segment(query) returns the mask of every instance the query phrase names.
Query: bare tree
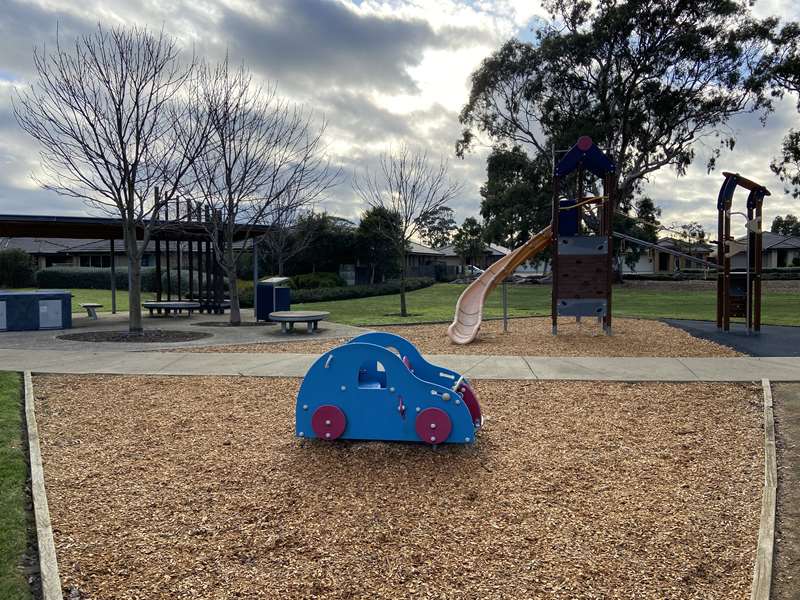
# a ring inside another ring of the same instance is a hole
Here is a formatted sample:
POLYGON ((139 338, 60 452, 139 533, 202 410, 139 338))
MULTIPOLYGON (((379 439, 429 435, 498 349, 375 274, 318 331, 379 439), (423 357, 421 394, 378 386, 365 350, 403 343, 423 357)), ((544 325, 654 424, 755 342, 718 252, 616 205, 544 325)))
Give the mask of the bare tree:
POLYGON ((34 62, 38 77, 31 86, 14 97, 14 111, 19 125, 42 145, 41 158, 44 175, 39 181, 46 188, 63 195, 83 200, 93 207, 122 218, 130 281, 130 332, 142 333, 141 302, 141 257, 157 223, 155 217, 162 206, 177 195, 197 156, 202 152, 207 136, 207 123, 187 87, 193 86, 194 58, 181 63, 176 42, 162 31, 155 36, 145 29, 117 27, 107 30, 98 25, 97 32, 77 38, 73 47, 63 47, 57 37, 55 49, 50 52, 43 48, 34 50, 34 62))
POLYGON ((290 200, 290 208, 286 209, 279 207, 273 213, 269 232, 263 236, 262 243, 274 261, 276 268, 276 274, 280 276, 284 275, 285 266, 288 261, 309 248, 317 236, 317 229, 309 224, 314 217, 314 213, 295 200, 290 200))
POLYGON ((281 212, 292 211, 313 202, 335 184, 338 177, 324 157, 323 141, 324 123, 317 129, 313 125, 312 115, 302 107, 290 104, 278 97, 274 86, 264 89, 252 83, 252 75, 243 67, 230 69, 227 58, 220 65, 201 70, 203 100, 211 122, 211 134, 208 149, 194 165, 198 191, 211 216, 208 226, 214 252, 229 281, 231 306, 230 323, 237 326, 241 321, 236 272, 244 246, 236 247, 234 234, 238 229, 248 235, 254 225, 278 219, 281 212))
POLYGON ((407 256, 409 243, 418 233, 422 224, 426 222, 460 192, 461 185, 448 179, 448 163, 442 158, 437 165, 430 164, 426 151, 416 152, 403 145, 397 152, 389 151, 381 155, 377 169, 354 176, 354 189, 363 201, 373 208, 380 208, 398 216, 400 226, 397 230, 387 229, 385 234, 395 246, 401 259, 400 270, 400 316, 407 316, 406 290, 407 256))

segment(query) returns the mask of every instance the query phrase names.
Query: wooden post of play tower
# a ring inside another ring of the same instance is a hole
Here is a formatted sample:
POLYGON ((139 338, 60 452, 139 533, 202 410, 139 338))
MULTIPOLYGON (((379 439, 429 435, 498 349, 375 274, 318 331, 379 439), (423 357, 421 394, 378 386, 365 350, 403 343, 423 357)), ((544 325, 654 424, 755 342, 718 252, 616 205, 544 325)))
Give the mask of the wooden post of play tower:
POLYGON ((723 172, 724 180, 718 196, 717 285, 717 309, 716 320, 718 330, 730 331, 730 317, 744 317, 748 333, 752 331, 760 332, 761 321, 761 286, 763 262, 762 255, 763 246, 762 219, 763 197, 771 195, 767 188, 735 173, 723 172), (745 213, 746 219, 747 258, 744 271, 731 271, 731 258, 734 254, 733 249, 734 238, 731 233, 732 198, 738 186, 749 191, 745 213))

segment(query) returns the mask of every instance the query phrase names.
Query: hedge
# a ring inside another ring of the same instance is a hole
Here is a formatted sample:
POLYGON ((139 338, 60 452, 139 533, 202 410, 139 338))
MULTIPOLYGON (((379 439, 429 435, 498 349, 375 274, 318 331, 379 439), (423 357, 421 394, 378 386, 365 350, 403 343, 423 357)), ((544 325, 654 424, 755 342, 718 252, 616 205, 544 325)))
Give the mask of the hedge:
MULTIPOLYGON (((623 280, 660 281, 699 280, 716 280, 716 270, 710 269, 707 271, 703 269, 684 269, 680 271, 665 273, 623 273, 623 280)), ((764 268, 762 271, 762 279, 767 280, 791 280, 800 279, 800 268, 796 267, 782 267, 780 268, 764 268)))
MULTIPOLYGON (((293 290, 291 294, 292 303, 308 303, 332 301, 378 296, 396 294, 400 293, 400 282, 395 280, 380 284, 349 286, 329 288, 305 289, 293 290)), ((411 291, 431 286, 436 282, 433 278, 407 278, 406 283, 406 290, 411 291)))
POLYGON ((27 287, 31 285, 34 281, 34 273, 32 260, 29 254, 20 249, 8 249, 4 250, 0 250, 0 287, 5 286, 12 288, 27 287))
MULTIPOLYGON (((110 268, 52 267, 35 272, 35 282, 37 287, 45 289, 110 289, 110 268)), ((156 292, 156 275, 154 267, 143 267, 141 271, 142 283, 142 292, 156 292)), ((121 290, 128 290, 128 275, 127 268, 122 267, 115 270, 116 289, 121 290)), ((189 274, 184 269, 181 273, 181 290, 186 291, 189 287, 189 274)), ((171 292, 177 293, 178 273, 173 270, 170 275, 171 292)), ((162 292, 167 290, 167 275, 165 270, 162 270, 162 292)), ((194 282, 194 290, 198 289, 198 281, 195 275, 194 282)))
MULTIPOLYGON (((307 303, 331 301, 395 294, 399 293, 400 289, 399 281, 391 281, 383 284, 304 289, 291 290, 291 303, 307 303)), ((238 280, 240 306, 244 308, 253 308, 253 282, 249 280, 238 280)), ((406 282, 407 292, 431 286, 436 282, 433 278, 409 278, 406 282)))
POLYGON ((336 273, 328 272, 313 272, 315 273, 301 274, 292 276, 290 280, 290 288, 298 290, 302 289, 305 290, 309 289, 342 287, 346 286, 346 281, 336 273))

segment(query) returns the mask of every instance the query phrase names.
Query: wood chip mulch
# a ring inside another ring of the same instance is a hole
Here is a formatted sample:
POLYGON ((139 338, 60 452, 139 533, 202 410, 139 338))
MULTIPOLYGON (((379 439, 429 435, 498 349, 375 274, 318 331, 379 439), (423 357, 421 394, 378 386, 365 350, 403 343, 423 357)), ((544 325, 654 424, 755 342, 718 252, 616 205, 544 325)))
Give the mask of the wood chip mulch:
POLYGON ((745 598, 749 591, 758 530, 763 461, 759 387, 751 385, 565 382, 475 382, 488 419, 474 446, 429 447, 405 444, 301 441, 293 436, 294 399, 299 379, 96 376, 36 376, 35 386, 49 500, 62 580, 72 599, 376 598, 745 598))
MULTIPOLYGON (((741 356, 739 352, 717 343, 694 337, 682 330, 658 321, 635 319, 615 319, 613 323, 614 336, 605 336, 595 321, 585 321, 580 324, 563 319, 559 326, 559 336, 552 336, 550 318, 525 318, 509 320, 509 333, 503 333, 501 320, 484 322, 477 340, 469 345, 452 344, 446 334, 447 324, 395 326, 383 326, 375 329, 397 333, 413 342, 423 353, 438 354, 486 354, 524 356, 603 357, 698 357, 741 356)), ((169 350, 179 352, 265 352, 322 353, 344 342, 347 338, 321 340, 307 340, 222 346, 193 347, 169 350)))

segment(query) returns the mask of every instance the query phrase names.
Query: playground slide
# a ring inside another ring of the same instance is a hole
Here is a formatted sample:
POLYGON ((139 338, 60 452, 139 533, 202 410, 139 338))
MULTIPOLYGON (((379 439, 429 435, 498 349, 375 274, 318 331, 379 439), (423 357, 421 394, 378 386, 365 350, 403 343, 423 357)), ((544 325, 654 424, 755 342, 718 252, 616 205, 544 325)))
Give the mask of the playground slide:
POLYGON ((543 250, 550 244, 552 231, 549 225, 524 244, 487 268, 461 295, 457 303, 453 322, 448 329, 448 335, 455 344, 467 344, 473 341, 477 335, 482 321, 482 311, 484 303, 488 295, 494 288, 515 271, 517 267, 530 258, 543 250))

